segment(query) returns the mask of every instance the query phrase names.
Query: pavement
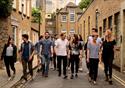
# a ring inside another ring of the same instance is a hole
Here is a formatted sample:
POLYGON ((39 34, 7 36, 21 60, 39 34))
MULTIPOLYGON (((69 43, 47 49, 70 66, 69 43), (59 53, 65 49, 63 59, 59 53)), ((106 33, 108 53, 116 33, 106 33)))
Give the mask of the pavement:
MULTIPOLYGON (((16 62, 15 65, 16 70, 16 74, 14 78, 15 79, 13 79, 9 81, 8 82, 8 78, 5 67, 3 68, 5 69, 0 69, 0 88, 9 88, 14 85, 17 81, 19 81, 22 75, 23 75, 22 72, 22 64, 20 62, 16 62)), ((33 62, 33 66, 34 68, 37 64, 37 62, 36 55, 33 62)), ((12 71, 11 70, 11 72, 12 72, 12 71)))
POLYGON ((36 75, 34 79, 34 80, 31 81, 26 84, 25 83, 25 88, 125 88, 125 84, 124 86, 125 83, 122 83, 125 82, 125 80, 124 80, 125 76, 124 74, 120 73, 119 72, 114 70, 113 73, 114 73, 113 76, 113 85, 109 85, 109 83, 105 81, 105 78, 102 66, 101 64, 99 70, 98 74, 97 85, 94 85, 88 81, 88 77, 87 70, 84 62, 83 65, 83 72, 81 72, 77 75, 79 75, 78 78, 72 79, 70 79, 70 71, 68 71, 68 79, 63 79, 63 75, 62 77, 58 77, 58 72, 56 71, 54 71, 50 69, 49 76, 50 77, 46 78, 42 77, 42 73, 36 73, 36 75), (124 81, 123 82, 120 82, 117 80, 120 79, 124 81), (117 77, 119 78, 115 79, 114 74, 117 77), (124 77, 124 78, 123 79, 121 78, 124 77))

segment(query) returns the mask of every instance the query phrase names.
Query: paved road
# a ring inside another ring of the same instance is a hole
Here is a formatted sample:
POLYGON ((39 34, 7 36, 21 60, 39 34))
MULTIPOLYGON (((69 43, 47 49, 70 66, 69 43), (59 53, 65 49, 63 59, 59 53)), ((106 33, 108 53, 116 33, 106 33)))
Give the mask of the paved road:
POLYGON ((97 83, 97 85, 93 85, 93 84, 88 82, 88 77, 86 71, 86 69, 84 69, 82 73, 79 73, 79 77, 76 79, 77 78, 73 79, 70 79, 70 73, 67 74, 69 75, 68 79, 63 79, 62 77, 58 77, 57 74, 58 74, 57 71, 54 71, 50 70, 49 75, 49 77, 47 78, 42 77, 41 73, 37 73, 36 76, 32 82, 31 80, 28 84, 27 83, 25 88, 125 88, 124 86, 123 86, 115 80, 113 78, 113 85, 109 85, 107 81, 106 83, 104 80, 104 74, 102 70, 100 69, 99 68, 99 73, 97 83))

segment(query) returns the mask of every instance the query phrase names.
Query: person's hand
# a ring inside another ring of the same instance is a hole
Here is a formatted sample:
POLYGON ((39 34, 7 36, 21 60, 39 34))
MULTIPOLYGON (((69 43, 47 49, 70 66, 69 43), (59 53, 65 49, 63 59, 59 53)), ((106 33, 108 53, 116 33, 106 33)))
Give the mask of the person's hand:
POLYGON ((79 55, 80 60, 82 57, 82 55, 79 55))
POLYGON ((89 63, 89 59, 87 59, 87 63, 89 63))
POLYGON ((32 54, 29 58, 29 61, 33 60, 32 59, 32 54))
POLYGON ((70 59, 70 55, 68 53, 67 58, 70 59))

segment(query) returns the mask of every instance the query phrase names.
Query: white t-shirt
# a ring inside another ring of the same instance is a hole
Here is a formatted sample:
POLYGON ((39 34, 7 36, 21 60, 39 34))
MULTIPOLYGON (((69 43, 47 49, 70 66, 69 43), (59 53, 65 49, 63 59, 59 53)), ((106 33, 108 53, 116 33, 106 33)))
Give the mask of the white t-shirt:
MULTIPOLYGON (((101 44, 102 42, 101 38, 99 36, 96 41, 98 43, 96 44, 101 44)), ((93 37, 91 36, 89 36, 88 41, 91 43, 93 41, 93 37)))
POLYGON ((7 47, 6 52, 6 56, 13 56, 13 49, 12 45, 11 45, 7 47))
POLYGON ((58 39, 55 41, 56 51, 56 55, 59 56, 66 56, 67 54, 67 48, 69 44, 69 43, 67 39, 63 40, 62 39, 58 39))

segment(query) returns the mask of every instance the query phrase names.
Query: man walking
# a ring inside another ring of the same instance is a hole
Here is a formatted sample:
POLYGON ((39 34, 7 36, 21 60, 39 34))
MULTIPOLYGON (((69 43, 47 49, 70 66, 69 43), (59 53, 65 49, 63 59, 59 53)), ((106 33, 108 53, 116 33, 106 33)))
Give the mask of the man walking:
POLYGON ((42 59, 42 67, 43 69, 42 74, 43 76, 48 77, 48 73, 50 60, 50 57, 53 57, 53 44, 51 40, 49 38, 50 36, 48 32, 45 32, 45 39, 41 41, 40 42, 41 46, 42 45, 41 53, 42 59))
POLYGON ((69 43, 68 45, 68 40, 66 39, 66 35, 63 33, 61 33, 60 38, 55 41, 55 47, 56 51, 55 49, 57 57, 58 73, 59 72, 58 76, 60 77, 61 75, 61 68, 62 64, 61 63, 63 59, 63 71, 64 79, 68 78, 67 77, 66 73, 67 61, 67 50, 69 43))
POLYGON ((23 77, 27 82, 27 65, 29 70, 31 76, 31 80, 33 76, 32 61, 33 62, 34 51, 34 47, 32 43, 28 40, 29 36, 27 34, 23 34, 22 36, 23 42, 21 45, 20 53, 21 57, 21 60, 23 68, 23 77))

